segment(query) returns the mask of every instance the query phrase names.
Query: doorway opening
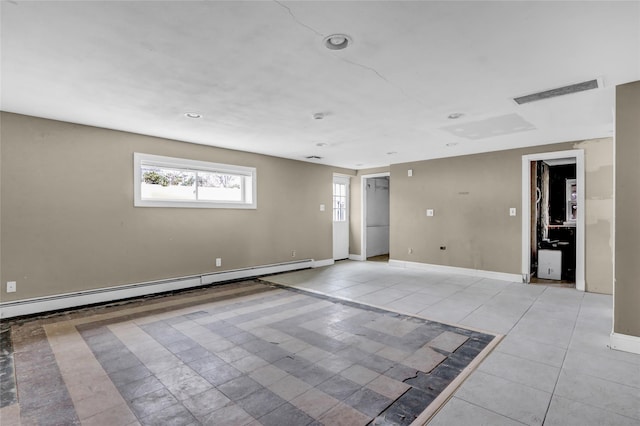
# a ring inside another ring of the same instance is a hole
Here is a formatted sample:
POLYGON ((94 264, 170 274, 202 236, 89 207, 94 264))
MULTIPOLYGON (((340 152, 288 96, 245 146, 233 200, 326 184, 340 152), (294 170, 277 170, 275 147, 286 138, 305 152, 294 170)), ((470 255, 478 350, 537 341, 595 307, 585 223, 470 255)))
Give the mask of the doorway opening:
POLYGON ((362 259, 370 261, 388 262, 389 258, 389 242, 390 238, 389 234, 390 214, 390 177, 389 173, 381 173, 383 174, 368 175, 362 176, 362 259))
POLYGON ((571 158, 531 161, 531 190, 535 195, 535 206, 532 199, 531 232, 530 283, 575 285, 576 247, 577 190, 575 157, 571 158))
POLYGON ((584 158, 582 149, 523 156, 523 229, 522 266, 523 280, 527 283, 574 287, 579 290, 585 290, 584 269, 584 158))

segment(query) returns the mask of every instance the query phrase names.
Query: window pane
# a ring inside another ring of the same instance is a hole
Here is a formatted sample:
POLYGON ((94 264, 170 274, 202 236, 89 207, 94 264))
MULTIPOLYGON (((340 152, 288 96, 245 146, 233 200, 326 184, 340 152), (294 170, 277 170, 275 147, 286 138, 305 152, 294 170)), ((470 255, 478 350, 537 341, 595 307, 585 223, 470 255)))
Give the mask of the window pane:
POLYGON ((189 159, 185 159, 138 153, 134 153, 134 206, 139 207, 213 208, 257 209, 256 196, 256 168, 252 167, 229 165, 189 159))
POLYGON ((243 188, 242 190, 243 177, 238 175, 226 174, 211 172, 198 172, 198 200, 213 201, 243 201, 243 188))
POLYGON ((346 185, 344 184, 334 183, 333 190, 333 220, 337 222, 343 221, 347 221, 346 214, 346 185))
POLYGON ((186 171, 182 170, 156 167, 143 165, 141 168, 142 179, 141 180, 141 198, 152 200, 195 200, 195 172, 186 171))

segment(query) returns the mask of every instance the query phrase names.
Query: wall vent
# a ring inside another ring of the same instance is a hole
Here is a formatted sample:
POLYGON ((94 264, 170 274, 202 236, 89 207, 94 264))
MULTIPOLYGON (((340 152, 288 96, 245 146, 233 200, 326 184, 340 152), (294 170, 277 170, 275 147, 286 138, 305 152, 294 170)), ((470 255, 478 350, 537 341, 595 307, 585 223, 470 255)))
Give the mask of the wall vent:
POLYGON ((570 94, 602 87, 602 81, 599 79, 594 79, 592 80, 586 81, 570 85, 544 91, 514 98, 515 102, 520 105, 532 102, 551 98, 570 94))

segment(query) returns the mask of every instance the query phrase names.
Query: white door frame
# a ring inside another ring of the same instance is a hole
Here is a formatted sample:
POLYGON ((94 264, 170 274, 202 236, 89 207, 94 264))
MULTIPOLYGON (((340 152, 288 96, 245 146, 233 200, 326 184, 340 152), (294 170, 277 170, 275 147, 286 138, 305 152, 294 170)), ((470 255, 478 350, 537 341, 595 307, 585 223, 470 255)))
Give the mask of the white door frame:
MULTIPOLYGON (((346 253, 344 256, 338 255, 337 244, 339 244, 336 240, 336 232, 337 230, 336 223, 333 219, 333 210, 334 206, 332 197, 331 215, 332 213, 332 225, 333 247, 333 251, 332 258, 335 260, 341 260, 349 257, 349 249, 350 209, 350 180, 351 176, 342 174, 334 173, 332 181, 332 187, 336 182, 345 184, 346 192, 346 220, 344 224, 340 223, 339 228, 346 228, 346 253)), ((332 195, 333 197, 333 190, 332 195)))
POLYGON ((367 214, 366 183, 366 179, 380 177, 390 176, 390 172, 382 172, 384 173, 379 173, 363 175, 361 177, 361 257, 360 255, 362 261, 366 261, 367 257, 366 249, 367 245, 367 214))
POLYGON ((522 155, 522 268, 523 282, 530 283, 530 268, 531 220, 531 162, 557 159, 576 158, 577 202, 579 207, 577 212, 576 227, 576 290, 585 291, 585 185, 584 150, 580 149, 526 155, 522 155))

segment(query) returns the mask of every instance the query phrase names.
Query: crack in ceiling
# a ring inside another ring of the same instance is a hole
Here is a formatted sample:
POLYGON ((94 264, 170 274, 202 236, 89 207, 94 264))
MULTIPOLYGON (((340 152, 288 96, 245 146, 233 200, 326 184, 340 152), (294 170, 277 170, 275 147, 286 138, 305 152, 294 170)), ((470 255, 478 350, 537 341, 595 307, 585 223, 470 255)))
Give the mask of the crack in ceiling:
POLYGON ((324 39, 325 35, 321 33, 313 28, 311 26, 307 25, 298 19, 290 8, 279 1, 277 0, 273 0, 274 2, 283 8, 286 9, 296 23, 310 30, 324 39))
MULTIPOLYGON (((338 56, 334 56, 334 58, 352 65, 360 67, 373 73, 379 78, 387 84, 400 92, 405 97, 416 102, 422 106, 426 107, 426 105, 419 99, 406 92, 403 88, 392 82, 377 70, 370 66, 357 62, 338 56)), ((272 1, 285 9, 286 9, 296 23, 301 26, 309 30, 324 39, 326 35, 318 31, 312 27, 306 24, 299 19, 297 17, 289 7, 277 0, 272 1)))

